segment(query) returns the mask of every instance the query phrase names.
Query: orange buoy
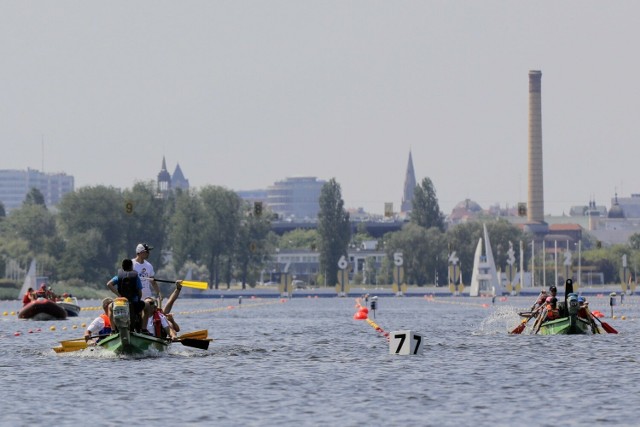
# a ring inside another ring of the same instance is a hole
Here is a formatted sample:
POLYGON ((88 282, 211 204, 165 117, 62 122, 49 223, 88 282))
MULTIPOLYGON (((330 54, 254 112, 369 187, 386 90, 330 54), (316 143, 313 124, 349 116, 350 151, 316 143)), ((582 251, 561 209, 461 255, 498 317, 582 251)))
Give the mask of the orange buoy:
POLYGON ((359 311, 354 314, 354 320, 363 320, 367 319, 368 316, 367 313, 366 313, 362 311, 359 311))

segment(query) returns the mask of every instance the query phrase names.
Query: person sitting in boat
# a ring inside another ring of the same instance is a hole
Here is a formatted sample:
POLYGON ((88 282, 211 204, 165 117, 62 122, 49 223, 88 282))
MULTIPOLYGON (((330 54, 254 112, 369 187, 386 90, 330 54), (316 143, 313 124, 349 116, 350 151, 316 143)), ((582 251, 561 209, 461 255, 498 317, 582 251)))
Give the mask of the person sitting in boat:
POLYGON ((578 316, 585 319, 590 319, 589 311, 588 306, 588 302, 587 302, 585 297, 583 296, 579 296, 578 298, 579 308, 578 312, 578 316))
POLYGON ((164 309, 159 307, 157 309, 164 314, 174 330, 179 333, 180 328, 175 320, 173 314, 170 313, 174 303, 178 299, 180 292, 182 288, 182 280, 175 281, 176 288, 169 297, 165 305, 164 309))
POLYGON ((31 302, 36 300, 35 292, 34 292, 33 288, 29 287, 23 298, 22 303, 23 301, 23 306, 25 306, 31 302))
POLYGON ((557 307, 557 298, 550 296, 549 296, 546 301, 546 306, 545 310, 546 312, 546 316, 545 320, 554 320, 559 318, 560 317, 558 308, 557 307))
POLYGON ((42 283, 39 289, 35 293, 36 299, 47 299, 47 292, 46 285, 43 283, 42 283))
POLYGON ((147 332, 154 337, 163 338, 170 337, 173 341, 178 337, 175 330, 163 312, 157 306, 157 304, 154 298, 149 297, 145 299, 145 305, 150 311, 147 324, 147 332))
POLYGON ((539 295, 534 303, 531 308, 530 311, 535 312, 539 312, 541 307, 543 307, 545 303, 548 296, 546 289, 542 289, 539 295))
POLYGON ((131 314, 132 325, 131 326, 132 330, 139 331, 142 329, 142 314, 144 307, 144 302, 141 300, 142 296, 142 284, 137 272, 133 268, 133 263, 131 259, 126 258, 122 260, 121 267, 117 275, 107 282, 106 286, 117 296, 126 298, 129 302, 129 307, 131 314))
POLYGON ((102 307, 105 312, 92 321, 85 332, 84 337, 87 342, 93 338, 97 337, 99 341, 107 335, 111 334, 112 330, 111 324, 111 316, 112 318, 111 309, 113 300, 110 298, 106 298, 102 300, 102 307))

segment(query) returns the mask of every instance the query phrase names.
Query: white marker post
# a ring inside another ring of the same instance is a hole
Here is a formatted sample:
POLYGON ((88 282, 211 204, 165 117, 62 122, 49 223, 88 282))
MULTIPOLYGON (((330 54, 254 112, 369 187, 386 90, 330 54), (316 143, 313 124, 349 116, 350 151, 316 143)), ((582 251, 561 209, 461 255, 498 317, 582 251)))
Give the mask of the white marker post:
POLYGON ((423 336, 410 330, 400 330, 389 333, 389 350, 390 354, 407 355, 418 355, 423 353, 424 341, 423 336))

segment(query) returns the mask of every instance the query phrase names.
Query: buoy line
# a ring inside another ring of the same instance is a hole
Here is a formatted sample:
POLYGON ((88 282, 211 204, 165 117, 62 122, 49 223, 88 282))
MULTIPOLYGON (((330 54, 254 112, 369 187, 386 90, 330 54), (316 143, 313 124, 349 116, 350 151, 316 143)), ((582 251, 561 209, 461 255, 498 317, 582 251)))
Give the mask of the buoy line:
MULTIPOLYGON (((279 300, 277 301, 269 301, 252 304, 244 304, 235 306, 215 307, 217 308, 198 310, 177 312, 177 314, 183 315, 187 315, 199 313, 207 313, 230 310, 231 309, 244 309, 257 307, 279 303, 286 302, 286 300, 279 300)), ((54 332, 58 330, 55 323, 47 328, 38 328, 30 329, 26 332, 16 331, 12 334, 15 336, 20 336, 24 334, 29 334, 42 332, 48 330, 54 332)), ((74 324, 70 326, 65 325, 60 328, 60 330, 65 331, 69 329, 87 328, 87 324, 83 322, 79 325, 74 324)), ((85 307, 86 310, 98 309, 102 310, 102 307, 85 307)))

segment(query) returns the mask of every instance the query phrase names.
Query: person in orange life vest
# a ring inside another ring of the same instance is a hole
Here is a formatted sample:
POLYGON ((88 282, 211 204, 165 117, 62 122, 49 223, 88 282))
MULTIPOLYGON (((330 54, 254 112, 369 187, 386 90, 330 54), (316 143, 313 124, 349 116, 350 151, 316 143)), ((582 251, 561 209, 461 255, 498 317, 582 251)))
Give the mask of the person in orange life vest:
MULTIPOLYGON (((112 330, 111 321, 111 309, 113 300, 110 298, 106 298, 102 300, 102 306, 104 313, 99 316, 92 321, 85 332, 84 337, 87 342, 98 335, 106 335, 111 334, 112 330)), ((99 340, 103 337, 98 337, 98 342, 99 340)))
POLYGON ((177 337, 176 332, 167 318, 157 306, 156 301, 149 296, 145 301, 146 306, 150 311, 147 324, 147 332, 151 335, 160 338, 170 337, 174 341, 177 337))
POLYGON ((547 298, 546 303, 547 303, 546 308, 546 320, 553 320, 559 318, 559 313, 557 307, 557 298, 551 296, 547 298))
POLYGON ((29 287, 23 298, 22 303, 23 301, 23 307, 31 302, 36 300, 35 292, 34 292, 33 288, 29 287))

